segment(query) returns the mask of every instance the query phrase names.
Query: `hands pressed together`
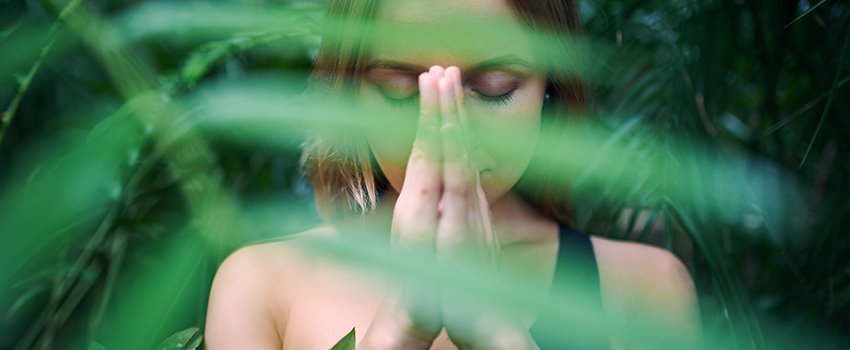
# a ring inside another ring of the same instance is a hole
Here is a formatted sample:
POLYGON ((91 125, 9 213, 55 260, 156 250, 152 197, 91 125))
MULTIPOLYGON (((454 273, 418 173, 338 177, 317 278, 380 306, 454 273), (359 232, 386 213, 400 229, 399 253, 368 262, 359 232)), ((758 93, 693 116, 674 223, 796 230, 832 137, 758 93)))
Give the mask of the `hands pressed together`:
MULTIPOLYGON (((494 231, 488 202, 481 185, 479 170, 473 161, 468 122, 464 107, 464 93, 460 70, 456 67, 434 67, 419 76, 420 115, 416 137, 407 166, 403 185, 394 209, 392 227, 392 246, 397 250, 424 252, 438 263, 450 263, 464 259, 472 259, 493 273, 497 274, 500 259, 498 239, 494 231)), ((444 327, 452 342, 461 349, 536 349, 531 337, 516 317, 503 310, 496 310, 444 286, 411 286, 403 283, 390 288, 359 349, 428 349, 444 327)))

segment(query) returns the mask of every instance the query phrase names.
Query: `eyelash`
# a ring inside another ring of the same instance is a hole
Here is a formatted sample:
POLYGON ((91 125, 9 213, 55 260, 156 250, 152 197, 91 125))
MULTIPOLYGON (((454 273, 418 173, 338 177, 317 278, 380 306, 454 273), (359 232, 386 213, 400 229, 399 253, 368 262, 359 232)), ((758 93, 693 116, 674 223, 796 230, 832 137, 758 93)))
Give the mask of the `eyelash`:
POLYGON ((483 101, 490 104, 499 105, 507 105, 511 100, 516 89, 514 89, 504 94, 497 96, 492 96, 484 94, 478 91, 475 91, 479 98, 483 101))
MULTIPOLYGON (((496 105, 506 105, 511 101, 516 88, 507 93, 497 96, 492 96, 484 94, 478 91, 474 91, 478 96, 478 98, 486 103, 496 105)), ((418 101, 419 94, 418 92, 404 99, 397 99, 387 96, 381 89, 380 93, 390 107, 395 108, 402 108, 411 106, 418 101)))
POLYGON ((390 107, 395 108, 399 108, 408 107, 414 105, 418 100, 419 94, 418 92, 414 94, 409 97, 402 99, 397 99, 387 96, 382 89, 380 93, 390 107))

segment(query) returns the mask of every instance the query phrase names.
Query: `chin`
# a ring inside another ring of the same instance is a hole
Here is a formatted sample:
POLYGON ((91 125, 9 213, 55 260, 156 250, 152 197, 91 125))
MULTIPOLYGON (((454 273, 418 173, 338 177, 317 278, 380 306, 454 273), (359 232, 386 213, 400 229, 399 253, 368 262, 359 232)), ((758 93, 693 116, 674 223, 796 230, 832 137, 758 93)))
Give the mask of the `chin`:
POLYGON ((481 184, 489 205, 491 206, 496 202, 507 194, 514 185, 516 181, 505 181, 508 180, 492 176, 493 174, 486 171, 481 174, 481 184))

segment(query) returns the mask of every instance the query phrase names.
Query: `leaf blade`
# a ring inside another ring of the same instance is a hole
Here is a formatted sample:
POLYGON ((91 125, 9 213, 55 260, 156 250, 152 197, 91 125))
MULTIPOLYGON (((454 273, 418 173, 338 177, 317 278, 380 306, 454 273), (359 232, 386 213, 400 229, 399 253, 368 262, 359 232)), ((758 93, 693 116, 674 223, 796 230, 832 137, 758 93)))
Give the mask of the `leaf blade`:
POLYGON ((160 344, 157 348, 157 350, 175 350, 182 349, 199 329, 198 327, 192 327, 176 333, 172 335, 160 344))
POLYGON ((351 328, 353 329, 347 334, 337 343, 329 350, 355 350, 355 343, 356 339, 355 334, 355 328, 351 328))

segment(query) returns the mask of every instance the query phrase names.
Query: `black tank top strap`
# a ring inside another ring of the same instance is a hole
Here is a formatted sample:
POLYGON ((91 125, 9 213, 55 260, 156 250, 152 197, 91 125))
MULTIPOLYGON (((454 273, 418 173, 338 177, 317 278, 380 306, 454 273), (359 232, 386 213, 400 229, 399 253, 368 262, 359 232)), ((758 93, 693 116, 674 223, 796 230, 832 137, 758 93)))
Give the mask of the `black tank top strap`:
POLYGON ((590 237, 586 234, 573 229, 566 225, 559 224, 559 248, 554 276, 548 302, 529 331, 541 350, 564 349, 598 350, 610 348, 609 336, 605 325, 600 290, 599 272, 590 237), (557 314, 555 303, 570 310, 569 314, 557 314))

